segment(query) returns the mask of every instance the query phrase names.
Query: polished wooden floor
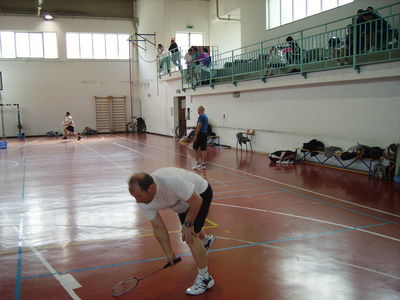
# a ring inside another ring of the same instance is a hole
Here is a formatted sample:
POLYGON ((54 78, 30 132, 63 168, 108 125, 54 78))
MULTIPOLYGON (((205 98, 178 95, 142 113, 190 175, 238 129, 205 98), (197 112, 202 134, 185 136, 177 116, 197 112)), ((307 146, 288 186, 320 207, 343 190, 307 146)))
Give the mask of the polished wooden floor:
MULTIPOLYGON (((291 299, 400 299, 400 186, 388 181, 379 181, 368 176, 299 163, 291 166, 270 166, 267 156, 210 147, 208 151, 208 169, 202 172, 214 188, 214 199, 206 225, 207 231, 217 236, 217 241, 209 255, 209 269, 216 282, 215 286, 195 299, 291 299)), ((150 134, 137 136, 122 134, 86 137, 79 142, 74 139, 64 141, 59 138, 29 138, 24 141, 10 139, 7 150, 0 150, 0 299, 88 299, 92 300, 115 299, 109 292, 114 283, 128 276, 142 276, 162 266, 165 262, 162 251, 152 233, 150 225, 139 212, 134 201, 127 191, 127 178, 135 171, 151 172, 161 167, 174 166, 192 169, 192 150, 174 139, 150 134)), ((195 278, 196 272, 189 249, 180 239, 178 218, 171 211, 162 212, 170 232, 175 252, 183 258, 182 263, 142 280, 136 290, 120 299, 175 300, 192 298, 184 293, 195 278)))

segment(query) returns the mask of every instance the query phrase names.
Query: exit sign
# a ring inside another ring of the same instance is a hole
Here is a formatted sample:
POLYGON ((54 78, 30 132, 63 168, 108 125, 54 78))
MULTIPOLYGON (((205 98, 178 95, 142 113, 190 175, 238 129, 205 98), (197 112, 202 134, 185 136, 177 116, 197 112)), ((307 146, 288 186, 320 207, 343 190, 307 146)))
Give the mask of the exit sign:
POLYGON ((189 29, 193 29, 193 25, 187 25, 186 28, 189 29))

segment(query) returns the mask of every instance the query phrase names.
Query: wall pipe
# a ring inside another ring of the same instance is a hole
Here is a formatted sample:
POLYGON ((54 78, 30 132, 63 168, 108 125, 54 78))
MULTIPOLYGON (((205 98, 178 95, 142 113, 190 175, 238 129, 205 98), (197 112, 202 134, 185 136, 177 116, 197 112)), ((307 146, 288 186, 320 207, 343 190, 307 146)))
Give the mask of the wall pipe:
POLYGON ((219 20, 232 21, 241 21, 240 19, 236 19, 228 17, 229 18, 223 18, 219 16, 219 0, 216 0, 216 13, 217 17, 219 20))

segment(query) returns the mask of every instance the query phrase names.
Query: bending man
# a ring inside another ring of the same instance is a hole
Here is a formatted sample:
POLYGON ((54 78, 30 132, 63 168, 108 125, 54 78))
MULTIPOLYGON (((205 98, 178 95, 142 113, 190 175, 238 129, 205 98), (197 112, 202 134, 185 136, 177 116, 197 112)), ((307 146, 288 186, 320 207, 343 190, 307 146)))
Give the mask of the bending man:
POLYGON ((202 228, 207 216, 213 193, 210 184, 202 177, 192 172, 182 169, 169 167, 160 169, 150 175, 146 173, 137 173, 131 176, 128 183, 130 194, 135 198, 140 210, 150 222, 153 228, 153 231, 161 246, 168 260, 172 264, 176 257, 171 246, 170 238, 166 226, 158 211, 169 208, 178 213, 180 221, 182 225, 182 238, 188 245, 192 253, 198 269, 198 274, 192 286, 187 289, 186 293, 190 295, 198 295, 203 293, 214 285, 214 280, 208 272, 207 253, 208 248, 216 241, 213 235, 206 236, 202 228))

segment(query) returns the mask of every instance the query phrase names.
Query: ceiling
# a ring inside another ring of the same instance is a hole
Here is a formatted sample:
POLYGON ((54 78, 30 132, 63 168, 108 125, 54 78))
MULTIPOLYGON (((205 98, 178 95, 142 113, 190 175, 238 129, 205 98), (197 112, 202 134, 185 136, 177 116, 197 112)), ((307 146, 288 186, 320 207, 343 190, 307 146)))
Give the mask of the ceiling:
POLYGON ((37 15, 39 10, 41 16, 45 13, 49 13, 55 16, 74 16, 93 17, 116 18, 133 18, 133 0, 0 0, 0 14, 10 14, 37 15), (41 2, 41 9, 39 9, 39 1, 41 2))

